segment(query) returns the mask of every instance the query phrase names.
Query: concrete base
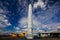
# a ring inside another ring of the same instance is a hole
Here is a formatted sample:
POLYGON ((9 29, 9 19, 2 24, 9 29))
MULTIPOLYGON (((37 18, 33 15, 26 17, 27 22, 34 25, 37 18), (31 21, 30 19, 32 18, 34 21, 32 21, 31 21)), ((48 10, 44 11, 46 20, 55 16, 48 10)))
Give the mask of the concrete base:
POLYGON ((33 37, 27 37, 27 39, 33 39, 33 37))

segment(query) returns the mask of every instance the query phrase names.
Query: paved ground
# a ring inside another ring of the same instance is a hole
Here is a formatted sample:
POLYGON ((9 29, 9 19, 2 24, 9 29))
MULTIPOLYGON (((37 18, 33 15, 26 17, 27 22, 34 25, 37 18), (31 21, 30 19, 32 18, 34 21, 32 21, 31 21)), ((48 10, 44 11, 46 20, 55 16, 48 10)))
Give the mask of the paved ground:
POLYGON ((56 38, 40 38, 43 40, 60 40, 60 38, 54 37, 56 38))
MULTIPOLYGON (((0 40, 29 40, 25 38, 17 38, 7 37, 3 37, 1 38, 0 36, 0 40)), ((31 40, 60 40, 60 38, 41 38, 39 39, 28 39, 31 40)))
MULTIPOLYGON (((25 38, 18 38, 6 37, 0 37, 0 40, 29 40, 25 38)), ((28 39, 31 40, 42 40, 40 39, 28 39)))

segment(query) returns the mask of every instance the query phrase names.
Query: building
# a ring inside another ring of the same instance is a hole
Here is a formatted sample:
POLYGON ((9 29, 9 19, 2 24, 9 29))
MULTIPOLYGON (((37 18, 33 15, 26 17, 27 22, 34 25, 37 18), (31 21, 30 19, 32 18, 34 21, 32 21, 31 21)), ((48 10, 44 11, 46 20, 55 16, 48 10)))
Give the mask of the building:
POLYGON ((57 29, 49 32, 40 32, 40 36, 43 37, 60 37, 60 25, 57 29))

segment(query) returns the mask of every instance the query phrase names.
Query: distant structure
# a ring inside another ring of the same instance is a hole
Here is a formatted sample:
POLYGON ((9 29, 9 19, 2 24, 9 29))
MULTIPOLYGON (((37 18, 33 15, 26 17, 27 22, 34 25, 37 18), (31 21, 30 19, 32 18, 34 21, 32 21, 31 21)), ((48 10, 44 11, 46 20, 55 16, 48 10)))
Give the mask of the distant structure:
POLYGON ((60 30, 60 26, 58 26, 58 30, 60 30))
POLYGON ((33 5, 29 4, 28 13, 28 26, 27 35, 27 39, 33 39, 33 35, 32 26, 32 6, 33 5))
POLYGON ((40 35, 42 37, 49 37, 47 36, 54 37, 60 37, 60 26, 58 26, 58 28, 52 31, 48 32, 41 32, 40 35))

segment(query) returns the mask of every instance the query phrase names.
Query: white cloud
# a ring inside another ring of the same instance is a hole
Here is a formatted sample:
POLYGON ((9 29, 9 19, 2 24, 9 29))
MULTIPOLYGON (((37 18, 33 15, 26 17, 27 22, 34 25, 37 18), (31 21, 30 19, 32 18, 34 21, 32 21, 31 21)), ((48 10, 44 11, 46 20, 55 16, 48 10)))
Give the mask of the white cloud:
POLYGON ((20 31, 15 31, 15 33, 21 34, 19 33, 23 32, 19 30, 20 31))
MULTIPOLYGON (((55 16, 59 11, 60 9, 58 5, 57 4, 59 3, 55 3, 55 4, 45 11, 37 11, 35 14, 39 15, 36 17, 37 20, 44 23, 44 22, 50 24, 48 23, 52 23, 54 22, 50 19, 53 17, 55 17, 55 16)), ((57 19, 56 17, 55 19, 57 19)))
POLYGON ((27 20, 28 22, 27 18, 23 17, 19 22, 19 25, 17 26, 23 27, 27 27, 27 20))
POLYGON ((4 28, 10 25, 11 25, 8 21, 6 16, 1 14, 0 15, 0 28, 4 28))
POLYGON ((42 25, 42 28, 46 28, 48 26, 46 25, 42 25))
POLYGON ((60 24, 59 26, 56 28, 60 28, 60 24))
MULTIPOLYGON (((9 10, 8 12, 7 6, 6 8, 0 0, 0 14, 6 14, 10 12, 9 10)), ((6 4, 8 5, 7 1, 6 4)))
POLYGON ((1 5, 0 10, 0 28, 4 28, 10 25, 11 25, 8 20, 6 16, 7 13, 11 11, 8 11, 6 7, 5 7, 1 1, 0 2, 0 7, 1 5))
POLYGON ((18 27, 14 27, 14 29, 18 31, 19 30, 21 29, 18 27))
POLYGON ((12 33, 13 31, 8 30, 6 31, 0 30, 0 35, 7 35, 12 33))
POLYGON ((15 31, 14 32, 19 34, 23 31, 19 28, 21 27, 16 27, 14 26, 15 31))
POLYGON ((44 30, 39 30, 40 32, 44 32, 44 30))
POLYGON ((0 13, 3 13, 3 9, 0 8, 0 13))
POLYGON ((43 10, 47 9, 45 8, 48 1, 49 0, 46 0, 45 4, 42 0, 38 0, 38 2, 34 3, 34 8, 37 8, 38 6, 42 8, 43 10))

